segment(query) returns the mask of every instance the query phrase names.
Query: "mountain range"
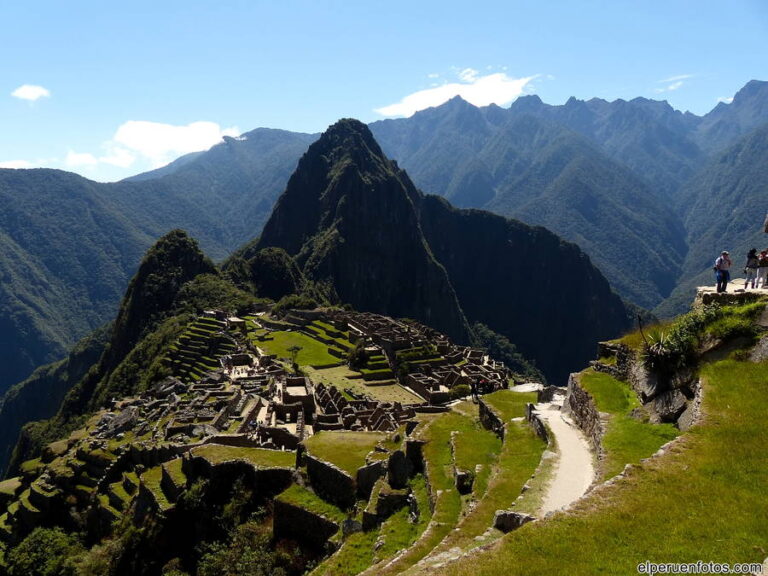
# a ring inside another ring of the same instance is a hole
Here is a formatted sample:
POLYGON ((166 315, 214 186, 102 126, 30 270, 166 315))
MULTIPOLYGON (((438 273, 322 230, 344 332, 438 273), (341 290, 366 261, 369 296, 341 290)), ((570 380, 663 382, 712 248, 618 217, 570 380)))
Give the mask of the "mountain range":
MULTIPOLYGON (((703 117, 674 110, 666 103, 641 98, 615 101, 571 99, 561 106, 548 106, 535 96, 521 97, 508 110, 495 106, 479 108, 457 99, 409 118, 376 122, 369 127, 384 153, 406 169, 417 189, 449 198, 457 207, 482 208, 546 227, 582 248, 624 298, 662 314, 672 314, 690 299, 690 287, 697 281, 708 280, 709 259, 724 246, 739 254, 759 243, 765 207, 760 205, 760 175, 768 154, 760 128, 768 122, 768 82, 750 81, 729 104, 721 103, 703 117)), ((238 138, 227 138, 209 151, 186 156, 161 169, 114 184, 99 184, 69 173, 52 170, 0 170, 0 196, 4 209, 0 215, 0 360, 0 392, 27 376, 36 366, 62 357, 77 340, 115 315, 120 297, 144 252, 156 238, 176 227, 189 231, 212 258, 219 261, 260 232, 302 154, 318 136, 259 128, 238 138)), ((527 283, 556 281, 566 290, 573 280, 562 273, 563 263, 524 261, 527 283)))
POLYGON ((594 356, 596 341, 617 336, 631 327, 634 315, 578 246, 564 241, 550 232, 483 211, 455 209, 443 198, 421 194, 398 164, 386 158, 367 126, 355 120, 341 120, 329 128, 304 154, 259 237, 237 251, 219 270, 184 231, 174 230, 163 236, 147 253, 129 285, 113 325, 87 339, 63 361, 40 370, 10 391, 0 412, 0 467, 8 463, 14 443, 13 465, 32 456, 43 445, 113 399, 136 394, 167 374, 162 360, 192 314, 207 308, 226 308, 242 314, 266 293, 248 293, 255 286, 265 286, 273 299, 317 299, 312 302, 410 318, 425 322, 466 345, 487 338, 505 342, 515 363, 516 348, 552 382, 565 382, 568 373, 594 356), (572 278, 569 290, 562 290, 556 278, 542 273, 551 261, 562 262, 561 271, 572 278), (534 262, 532 268, 543 280, 531 283, 520 266, 523 254, 534 262), (258 276, 274 274, 282 282, 265 284, 258 276), (24 425, 31 418, 51 420, 24 425), (23 425, 21 440, 15 440, 23 425))

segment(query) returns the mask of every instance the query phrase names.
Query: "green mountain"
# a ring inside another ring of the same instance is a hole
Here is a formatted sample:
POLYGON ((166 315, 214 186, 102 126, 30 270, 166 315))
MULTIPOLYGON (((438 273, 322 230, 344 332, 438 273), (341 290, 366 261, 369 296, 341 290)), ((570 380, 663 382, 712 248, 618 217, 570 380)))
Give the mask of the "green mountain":
POLYGON ((385 157, 367 127, 354 120, 342 120, 330 127, 302 158, 265 226, 257 248, 278 247, 293 256, 306 277, 322 288, 330 300, 350 304, 356 309, 418 319, 461 342, 468 342, 468 327, 445 271, 432 255, 419 227, 417 210, 421 196, 405 173, 385 157))
POLYGON ((467 341, 467 323, 481 322, 510 340, 554 382, 563 382, 570 370, 594 354, 594 342, 630 327, 630 312, 580 250, 541 228, 535 228, 485 212, 456 210, 443 200, 420 193, 403 170, 386 158, 366 126, 356 121, 344 119, 333 126, 305 153, 265 227, 256 248, 279 247, 295 258, 305 277, 315 283, 330 301, 351 304, 355 309, 415 318, 461 341, 467 341))
POLYGON ((227 308, 242 311, 254 305, 255 298, 239 290, 221 275, 209 259, 203 255, 196 242, 181 230, 174 230, 159 239, 145 255, 124 296, 116 319, 108 329, 97 331, 77 346, 65 360, 37 370, 30 378, 11 389, 6 398, 0 416, 13 408, 20 411, 0 429, 0 465, 5 465, 9 448, 17 445, 10 464, 12 469, 29 454, 38 452, 42 446, 83 423, 83 417, 106 405, 110 399, 131 395, 145 390, 147 386, 169 374, 163 359, 195 313, 207 308, 227 308), (50 398, 39 404, 36 400, 46 395, 50 398), (19 428, 23 425, 22 435, 16 445, 19 428), (32 419, 44 421, 27 424, 32 419))
MULTIPOLYGON (((721 104, 704 117, 676 112, 665 103, 642 99, 610 102, 570 100, 561 106, 547 106, 536 97, 519 98, 508 110, 495 106, 477 108, 457 99, 409 118, 372 123, 371 129, 385 152, 407 170, 420 189, 446 197, 459 207, 480 207, 546 226, 582 247, 622 295, 649 308, 663 300, 680 276, 691 230, 684 231, 682 222, 693 202, 686 198, 687 183, 706 161, 709 151, 722 148, 766 122, 766 82, 751 81, 727 104, 721 104)), ((55 170, 0 170, 0 195, 5 209, 0 217, 0 328, 0 343, 0 392, 29 375, 36 366, 62 357, 76 341, 111 317, 144 251, 161 235, 176 227, 189 231, 214 260, 223 259, 260 231, 302 153, 318 136, 277 130, 259 129, 225 141, 206 152, 188 155, 161 169, 114 184, 101 184, 55 170)))
POLYGON ((425 190, 443 195, 458 206, 482 208, 529 223, 542 225, 580 246, 590 257, 622 295, 645 307, 652 307, 665 298, 674 287, 686 251, 682 222, 669 208, 665 199, 628 168, 610 159, 582 136, 551 121, 530 115, 505 112, 507 119, 501 123, 491 108, 481 110, 457 98, 442 107, 415 115, 404 130, 405 120, 371 125, 378 138, 382 138, 384 151, 395 150, 407 157, 395 157, 425 190), (436 183, 432 173, 442 174, 436 183), (437 141, 446 143, 441 147, 434 146, 437 141))
POLYGON ((526 358, 532 359, 551 383, 560 385, 577 366, 595 354, 595 342, 626 331, 632 326, 631 310, 612 290, 605 278, 579 247, 563 240, 544 228, 531 226, 479 210, 458 210, 440 197, 425 196, 421 202, 420 222, 425 238, 434 256, 445 268, 465 314, 470 321, 484 324, 508 338, 526 358), (564 287, 563 278, 569 279, 564 287))
POLYGON ((730 251, 734 262, 733 276, 742 276, 741 271, 746 261, 746 254, 752 247, 761 250, 768 247, 768 237, 765 233, 763 225, 768 209, 765 192, 768 187, 768 123, 714 157, 701 172, 692 178, 681 193, 685 201, 685 221, 690 249, 685 259, 681 281, 670 299, 659 308, 659 312, 666 315, 677 313, 685 307, 695 286, 714 283, 711 270, 715 258, 725 249, 730 251))
POLYGON ((252 236, 253 228, 259 230, 312 136, 262 128, 236 139, 231 138, 191 161, 180 162, 167 174, 111 184, 96 183, 73 174, 54 170, 20 170, 0 169, 0 201, 5 208, 0 215, 0 334, 0 393, 29 375, 36 366, 62 358, 76 341, 112 317, 129 280, 152 241, 175 227, 190 231, 213 258, 222 259, 252 236))
POLYGON ((732 144, 738 139, 752 132, 755 128, 768 122, 768 82, 755 80, 751 80, 734 95, 732 102, 728 103, 720 102, 713 110, 703 117, 696 128, 695 137, 701 148, 709 153, 715 153, 721 151, 732 144))

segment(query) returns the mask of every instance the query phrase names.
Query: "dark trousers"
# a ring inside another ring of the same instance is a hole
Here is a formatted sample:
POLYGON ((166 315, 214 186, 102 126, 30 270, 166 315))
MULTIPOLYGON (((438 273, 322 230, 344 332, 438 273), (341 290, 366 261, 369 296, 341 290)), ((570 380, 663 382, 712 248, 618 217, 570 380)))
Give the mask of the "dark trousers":
POLYGON ((718 293, 726 291, 727 285, 730 279, 730 274, 728 270, 719 270, 716 272, 717 282, 717 291, 718 293))

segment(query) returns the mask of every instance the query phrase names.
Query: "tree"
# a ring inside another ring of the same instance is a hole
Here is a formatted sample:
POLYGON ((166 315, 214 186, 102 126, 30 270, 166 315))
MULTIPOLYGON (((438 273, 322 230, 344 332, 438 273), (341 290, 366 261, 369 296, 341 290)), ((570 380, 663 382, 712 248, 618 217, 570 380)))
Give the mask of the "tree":
POLYGON ((34 530, 14 548, 10 552, 7 557, 8 572, 9 576, 69 576, 75 574, 75 558, 83 553, 85 549, 76 537, 65 533, 59 528, 52 529, 39 527, 34 530))
POLYGON ((293 345, 287 349, 289 353, 291 358, 293 369, 294 371, 298 371, 298 367, 297 358, 298 354, 303 348, 298 345, 293 345))

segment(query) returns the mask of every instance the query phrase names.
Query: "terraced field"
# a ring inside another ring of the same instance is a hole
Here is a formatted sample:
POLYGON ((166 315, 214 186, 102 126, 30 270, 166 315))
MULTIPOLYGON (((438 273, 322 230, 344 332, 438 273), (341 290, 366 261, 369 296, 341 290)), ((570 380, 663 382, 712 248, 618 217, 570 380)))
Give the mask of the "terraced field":
POLYGON ((221 332, 227 327, 224 322, 211 318, 201 317, 189 325, 185 331, 171 348, 165 360, 165 364, 170 368, 174 376, 185 382, 191 382, 199 380, 204 374, 220 367, 218 358, 231 353, 235 351, 235 345, 231 338, 221 332))

